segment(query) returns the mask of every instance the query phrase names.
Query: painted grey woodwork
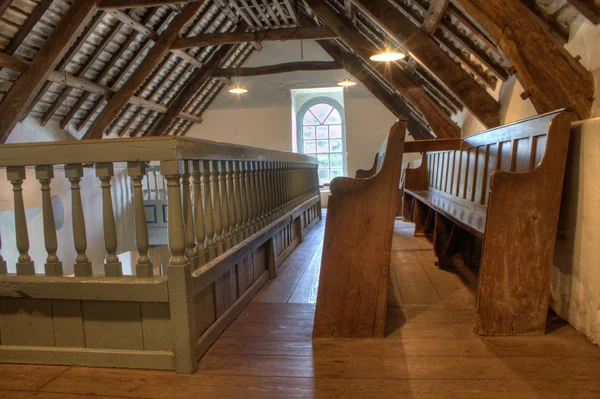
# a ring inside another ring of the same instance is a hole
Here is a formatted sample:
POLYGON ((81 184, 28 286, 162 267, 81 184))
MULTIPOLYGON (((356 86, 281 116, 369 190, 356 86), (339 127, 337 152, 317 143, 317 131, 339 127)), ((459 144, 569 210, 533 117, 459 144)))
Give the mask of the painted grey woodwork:
POLYGON ((98 163, 96 166, 96 176, 101 180, 103 211, 103 217, 104 237, 107 256, 104 267, 106 277, 118 277, 123 274, 122 265, 116 253, 118 245, 111 190, 111 181, 114 175, 114 167, 112 163, 98 163))
POLYGON ((219 186, 222 215, 223 225, 223 232, 222 236, 224 241, 224 251, 230 250, 232 246, 231 223, 230 219, 229 202, 227 184, 227 173, 225 161, 218 161, 219 179, 219 186))
POLYGON ((53 210, 50 184, 54 176, 54 167, 51 165, 35 166, 36 177, 39 181, 41 186, 42 202, 43 224, 45 248, 48 254, 45 266, 45 275, 50 276, 61 276, 63 273, 62 263, 57 255, 58 245, 55 220, 53 210))
POLYGON ((193 161, 193 171, 192 178, 193 176, 194 199, 194 219, 196 239, 197 266, 200 266, 206 263, 208 254, 205 242, 205 225, 202 190, 202 173, 199 161, 193 161))
POLYGON ((186 256, 191 265, 195 266, 196 268, 198 260, 196 252, 196 245, 195 228, 191 193, 190 186, 191 166, 189 162, 184 162, 184 173, 182 176, 182 191, 183 205, 182 203, 184 217, 186 249, 186 256))
POLYGON ((74 245, 77 255, 74 270, 75 276, 80 277, 92 276, 92 266, 86 254, 87 246, 87 239, 86 234, 84 213, 80 189, 81 191, 80 183, 84 173, 82 164, 69 164, 65 166, 65 175, 71 184, 72 220, 74 245))
POLYGON ((134 209, 135 227, 136 245, 138 252, 138 258, 136 266, 136 277, 153 277, 153 266, 148 254, 149 245, 148 234, 148 228, 146 222, 142 188, 142 180, 146 174, 146 164, 143 162, 128 162, 128 174, 133 183, 133 199, 134 209))
POLYGON ((16 246, 20 254, 16 267, 18 275, 31 275, 35 274, 35 270, 34 263, 29 254, 30 245, 24 204, 23 199, 23 190, 22 186, 26 176, 25 167, 8 167, 6 172, 7 176, 13 187, 13 195, 14 203, 16 246))

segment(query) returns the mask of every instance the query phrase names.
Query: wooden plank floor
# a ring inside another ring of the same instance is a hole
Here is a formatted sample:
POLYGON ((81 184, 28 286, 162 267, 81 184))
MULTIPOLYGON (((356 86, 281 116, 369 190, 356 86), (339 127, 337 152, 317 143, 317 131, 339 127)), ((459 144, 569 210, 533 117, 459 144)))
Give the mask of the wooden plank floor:
POLYGON ((426 239, 412 237, 412 225, 397 221, 394 239, 386 339, 380 340, 311 339, 312 327, 324 226, 321 221, 284 263, 277 279, 268 282, 252 302, 222 335, 200 362, 200 369, 195 375, 178 375, 173 372, 45 366, 0 365, 0 397, 21 399, 146 398, 162 399, 173 398, 398 398, 600 398, 600 350, 569 326, 557 319, 552 320, 549 334, 542 337, 481 338, 473 334, 474 305, 472 280, 453 270, 442 270, 436 266, 431 245, 426 239))

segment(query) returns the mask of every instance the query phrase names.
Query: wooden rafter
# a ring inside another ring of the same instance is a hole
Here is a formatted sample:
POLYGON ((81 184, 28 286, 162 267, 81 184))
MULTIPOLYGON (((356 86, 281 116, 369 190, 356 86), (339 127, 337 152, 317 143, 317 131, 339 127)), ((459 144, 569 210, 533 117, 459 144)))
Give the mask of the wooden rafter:
POLYGON ((446 86, 473 114, 482 123, 489 128, 498 126, 500 122, 500 104, 466 72, 439 47, 431 37, 419 29, 407 18, 386 0, 353 0, 356 6, 373 20, 383 30, 411 53, 412 57, 446 86))
MULTIPOLYGON (((168 111, 154 126, 148 135, 157 136, 165 134, 168 128, 183 111, 189 101, 203 84, 211 77, 211 73, 206 71, 197 70, 185 86, 171 103, 168 111)), ((226 58, 234 45, 224 45, 219 48, 211 58, 207 64, 208 69, 213 69, 219 67, 226 58)))
POLYGON ((170 5, 188 3, 194 1, 203 1, 201 0, 95 0, 98 8, 103 9, 122 9, 144 7, 153 7, 165 5, 170 5))
POLYGON ((508 60, 512 63, 518 78, 531 95, 532 102, 538 113, 544 113, 565 107, 572 106, 580 119, 589 118, 595 89, 595 84, 591 73, 576 61, 562 46, 558 45, 542 27, 536 22, 534 17, 520 1, 500 0, 454 0, 464 10, 496 41, 508 60))
POLYGON ((596 25, 600 24, 600 7, 595 0, 566 0, 586 18, 592 23, 596 25))
POLYGON ((538 21, 547 29, 554 34, 555 38, 563 45, 567 43, 569 39, 569 28, 557 21, 558 20, 548 13, 534 0, 521 0, 526 7, 533 13, 536 15, 538 21))
POLYGON ((271 65, 255 67, 231 68, 222 68, 210 70, 209 68, 203 68, 204 71, 211 72, 213 77, 240 77, 266 75, 284 73, 296 71, 313 71, 336 70, 343 69, 336 61, 302 61, 300 62, 294 62, 271 65))
POLYGON ((385 106, 397 117, 404 116, 409 118, 408 131, 417 139, 433 138, 433 136, 415 117, 411 109, 396 95, 388 91, 369 71, 364 68, 363 61, 356 56, 340 48, 334 41, 328 40, 321 40, 317 42, 336 62, 340 64, 362 84, 385 106))
POLYGON ((430 4, 428 8, 421 28, 430 34, 434 33, 437 29, 445 12, 448 9, 450 1, 448 0, 431 0, 430 4))
POLYGON ((311 27, 301 28, 294 28, 274 29, 261 31, 249 32, 214 33, 200 34, 192 37, 177 39, 171 49, 182 49, 212 45, 233 44, 251 42, 278 41, 297 40, 313 40, 333 38, 338 36, 328 28, 324 27, 311 27))
POLYGON ((448 115, 435 104, 416 80, 395 64, 382 64, 369 61, 370 57, 380 50, 364 39, 348 21, 332 12, 323 2, 316 0, 305 0, 315 14, 330 28, 339 35, 340 39, 346 43, 358 56, 367 62, 397 90, 401 94, 407 98, 423 115, 438 137, 460 137, 460 128, 452 121, 448 115))
POLYGON ((105 130, 118 113, 128 101, 142 82, 169 49, 178 36, 181 30, 197 13, 203 2, 194 2, 187 5, 178 16, 173 19, 164 32, 132 75, 119 90, 116 95, 112 96, 103 110, 86 133, 83 138, 101 138, 105 130))
POLYGON ((6 10, 7 10, 10 5, 12 1, 13 0, 0 0, 0 16, 2 16, 6 10))
POLYGON ((21 116, 33 100, 46 81, 48 77, 76 39, 94 14, 95 6, 93 2, 82 0, 74 0, 71 6, 35 56, 27 70, 18 79, 4 98, 0 106, 0 142, 4 143, 18 122, 21 116))
POLYGON ((283 0, 290 15, 295 25, 299 26, 299 21, 297 13, 292 4, 291 0, 283 0))

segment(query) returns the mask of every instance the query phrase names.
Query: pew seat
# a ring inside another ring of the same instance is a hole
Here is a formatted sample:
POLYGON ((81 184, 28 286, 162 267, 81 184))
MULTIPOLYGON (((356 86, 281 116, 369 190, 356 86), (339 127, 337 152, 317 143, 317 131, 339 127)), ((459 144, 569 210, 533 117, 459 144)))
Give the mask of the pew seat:
POLYGON ((476 300, 476 332, 481 335, 536 335, 545 333, 550 292, 551 270, 552 266, 572 116, 570 112, 560 110, 459 139, 429 140, 405 143, 404 153, 421 152, 423 157, 420 166, 406 171, 402 211, 405 219, 415 221, 415 235, 432 235, 434 250, 440 266, 469 265, 477 264, 479 270, 476 300))

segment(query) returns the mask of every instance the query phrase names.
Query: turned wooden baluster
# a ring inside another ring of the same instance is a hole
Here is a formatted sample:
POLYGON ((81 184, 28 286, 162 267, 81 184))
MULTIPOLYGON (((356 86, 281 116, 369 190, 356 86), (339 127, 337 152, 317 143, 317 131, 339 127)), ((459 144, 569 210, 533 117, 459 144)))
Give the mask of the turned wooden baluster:
POLYGON ((264 160, 261 164, 261 182, 263 205, 263 224, 266 226, 269 222, 269 203, 270 191, 269 187, 267 183, 267 174, 268 176, 267 162, 264 160))
POLYGON ((266 183, 268 198, 268 208, 267 217, 269 223, 273 221, 274 217, 274 206, 275 202, 274 197, 274 193, 275 193, 272 176, 273 169, 272 168, 272 162, 265 162, 266 174, 266 183))
POLYGON ((183 214, 181 182, 183 167, 178 161, 163 161, 161 164, 161 173, 165 178, 167 182, 168 233, 169 248, 171 255, 169 267, 176 266, 183 266, 189 264, 186 254, 185 224, 183 214))
POLYGON ((230 223, 229 202, 227 188, 227 176, 226 165, 225 161, 217 161, 219 172, 219 186, 221 206, 222 215, 223 227, 222 237, 224 241, 224 252, 232 248, 232 237, 230 229, 231 227, 230 223))
POLYGON ((198 261, 195 248, 196 239, 195 234, 194 218, 192 204, 190 185, 191 168, 189 162, 184 161, 183 165, 182 186, 182 202, 184 223, 185 225, 186 256, 192 267, 196 267, 198 261))
POLYGON ((27 223, 23 198, 23 191, 22 186, 23 182, 26 178, 26 174, 25 167, 7 167, 7 177, 13 187, 14 208, 15 216, 16 244, 20 254, 16 266, 17 275, 35 275, 35 270, 34 263, 29 254, 30 245, 29 240, 27 223))
POLYGON ((258 167, 257 162, 253 161, 251 166, 252 172, 252 179, 251 181, 253 186, 252 197, 254 213, 255 227, 255 233, 261 229, 260 210, 259 192, 260 188, 258 182, 258 167))
POLYGON ((218 161, 210 161, 211 173, 211 183, 214 223, 216 250, 216 255, 218 256, 222 254, 225 248, 223 234, 223 216, 221 206, 221 197, 219 183, 219 178, 218 161))
POLYGON ((240 226, 242 234, 242 238, 245 239, 249 236, 249 212, 247 191, 246 184, 246 172, 243 161, 239 161, 237 164, 238 169, 240 193, 241 210, 242 218, 240 222, 240 226))
POLYGON ((216 244, 214 238, 215 231, 214 222, 212 201, 210 171, 210 161, 202 161, 202 178, 203 198, 203 202, 205 214, 206 246, 208 255, 207 261, 213 260, 216 256, 216 244))
POLYGON ((104 267, 106 277, 118 277, 122 276, 122 265, 116 253, 118 245, 111 189, 111 181, 114 175, 114 167, 112 163, 100 163, 96 165, 96 176, 101 182, 103 210, 103 222, 105 246, 107 254, 104 267))
MULTIPOLYGON (((8 273, 7 264, 3 257, 1 253, 0 252, 0 271, 0 275, 6 274, 8 273)), ((1 252, 2 244, 1 235, 0 238, 0 251, 1 252)))
POLYGON ((253 192, 254 188, 252 174, 251 166, 251 162, 247 161, 245 164, 246 190, 247 194, 248 214, 248 234, 249 236, 255 233, 255 205, 253 199, 254 197, 253 192))
POLYGON ((230 233, 233 247, 239 243, 238 236, 237 216, 235 198, 234 186, 234 182, 233 161, 225 161, 227 172, 226 177, 229 207, 230 225, 230 233))
MULTIPOLYGON (((49 165, 35 167, 36 178, 39 180, 41 186, 42 200, 43 226, 45 247, 48 255, 45 265, 45 276, 59 276, 63 275, 63 269, 62 264, 57 255, 58 244, 57 240, 55 220, 53 212, 51 190, 50 186, 51 182, 54 177, 54 167, 49 165)), ((1 266, 0 273, 1 275, 1 266)))
MULTIPOLYGON (((138 258, 136 266, 136 277, 145 278, 153 276, 153 266, 148 254, 149 245, 148 232, 144 205, 142 180, 146 174, 146 162, 128 162, 128 174, 133 182, 133 201, 134 209, 135 229, 136 245, 138 253, 138 258)), ((156 192, 158 196, 158 186, 156 192)))
POLYGON ((82 164, 70 164, 65 166, 65 175, 70 182, 71 186, 72 218, 74 244, 77 255, 74 270, 75 276, 81 277, 92 276, 92 269, 91 264, 86 254, 87 244, 85 221, 81 196, 81 191, 80 182, 84 174, 82 164))
POLYGON ((280 217, 281 215, 282 194, 281 189, 281 162, 274 162, 274 182, 276 201, 275 213, 276 217, 280 217))
POLYGON ((208 257, 208 252, 205 243, 205 239, 206 235, 205 230, 205 223, 203 205, 203 200, 201 187, 202 183, 201 179, 202 177, 202 173, 200 165, 200 161, 193 161, 193 172, 192 176, 194 191, 194 208, 196 240, 196 251, 198 262, 198 266, 204 265, 207 261, 208 257))
POLYGON ((263 174, 262 165, 261 161, 254 162, 255 168, 255 182, 257 190, 256 193, 257 209, 258 215, 257 220, 258 218, 258 223, 259 229, 264 227, 265 223, 264 216, 264 188, 262 184, 262 172, 263 174))

